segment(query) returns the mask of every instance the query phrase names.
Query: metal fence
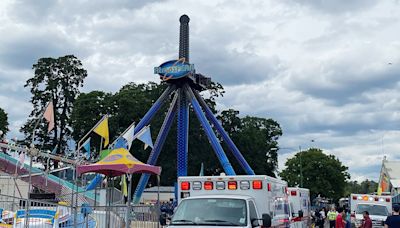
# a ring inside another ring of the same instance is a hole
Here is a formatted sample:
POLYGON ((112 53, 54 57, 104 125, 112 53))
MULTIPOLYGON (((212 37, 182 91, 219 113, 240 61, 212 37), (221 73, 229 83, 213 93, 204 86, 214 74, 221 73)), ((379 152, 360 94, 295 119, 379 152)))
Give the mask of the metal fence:
POLYGON ((53 227, 58 227, 99 228, 120 228, 124 227, 145 228, 159 228, 159 207, 154 205, 132 205, 129 213, 127 213, 127 205, 96 206, 87 204, 86 205, 74 206, 37 200, 30 200, 4 195, 0 195, 0 210, 2 215, 0 227, 35 227, 42 228, 53 227), (131 221, 128 227, 126 221, 131 221))

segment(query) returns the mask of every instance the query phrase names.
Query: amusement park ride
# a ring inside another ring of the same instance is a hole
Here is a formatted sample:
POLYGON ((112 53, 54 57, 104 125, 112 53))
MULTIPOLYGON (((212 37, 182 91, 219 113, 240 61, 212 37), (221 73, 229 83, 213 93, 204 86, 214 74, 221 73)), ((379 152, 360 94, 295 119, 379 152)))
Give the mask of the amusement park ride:
MULTIPOLYGON (((187 176, 188 156, 188 139, 189 117, 189 104, 191 104, 193 109, 203 128, 219 161, 227 175, 236 175, 214 131, 216 130, 226 144, 245 172, 249 175, 254 175, 254 172, 212 112, 199 93, 207 88, 211 84, 211 79, 195 71, 194 65, 189 63, 189 24, 190 18, 186 15, 181 15, 180 22, 179 58, 176 60, 167 61, 154 69, 154 73, 160 75, 161 80, 166 81, 168 87, 153 105, 135 128, 135 132, 139 131, 150 122, 157 112, 168 99, 170 95, 173 96, 168 111, 156 140, 154 147, 147 161, 147 164, 155 165, 173 121, 174 118, 177 114, 177 176, 187 176)), ((134 194, 134 202, 139 203, 143 191, 149 179, 149 174, 142 174, 138 185, 134 194)))
MULTIPOLYGON (((154 73, 159 75, 161 80, 165 81, 168 85, 167 88, 135 127, 134 132, 139 132, 148 125, 163 105, 172 98, 168 111, 147 161, 148 165, 156 165, 159 156, 169 131, 173 123, 175 116, 177 116, 177 176, 187 176, 188 160, 188 151, 189 109, 190 103, 206 134, 217 157, 224 171, 228 175, 235 175, 235 172, 225 153, 215 132, 221 137, 240 165, 247 175, 255 175, 254 171, 249 165, 241 153, 212 112, 199 93, 206 90, 211 83, 211 78, 205 76, 195 71, 194 65, 189 62, 189 24, 190 18, 186 15, 181 15, 180 20, 179 57, 177 60, 170 60, 154 68, 154 73)), ((143 173, 134 193, 134 203, 139 203, 142 194, 151 175, 143 173)), ((75 160, 37 151, 37 156, 45 157, 61 161, 67 164, 71 167, 75 166, 79 163, 78 159, 75 160)), ((24 151, 28 154, 31 154, 28 148, 15 147, 5 144, 0 143, 0 148, 13 149, 17 151, 24 151)), ((70 190, 73 190, 74 186, 70 186, 70 190)))

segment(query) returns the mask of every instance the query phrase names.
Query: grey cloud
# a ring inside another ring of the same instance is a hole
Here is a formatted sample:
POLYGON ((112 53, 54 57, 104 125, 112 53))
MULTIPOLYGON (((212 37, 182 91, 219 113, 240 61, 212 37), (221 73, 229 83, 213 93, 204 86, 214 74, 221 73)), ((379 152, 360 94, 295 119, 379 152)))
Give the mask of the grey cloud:
POLYGON ((289 0, 292 2, 297 3, 301 5, 305 5, 321 11, 327 13, 346 13, 346 12, 362 10, 366 9, 375 5, 377 2, 373 0, 334 0, 333 1, 327 0, 289 0))
POLYGON ((17 0, 10 5, 9 14, 11 18, 23 23, 34 24, 57 21, 72 22, 77 17, 85 16, 86 17, 96 15, 103 17, 109 16, 109 13, 124 10, 132 10, 139 9, 149 4, 156 2, 161 2, 163 1, 149 0, 122 0, 118 1, 106 0, 89 1, 83 0, 72 1, 66 0, 55 1, 51 0, 41 0, 35 1, 21 0, 17 0))
MULTIPOLYGON (((347 103, 362 102, 367 101, 361 96, 365 93, 372 92, 385 88, 386 89, 394 88, 400 80, 398 76, 400 73, 400 67, 396 66, 388 65, 386 71, 380 72, 361 72, 354 69, 348 69, 352 66, 336 66, 328 67, 327 71, 329 72, 325 79, 327 80, 328 85, 324 85, 313 81, 313 78, 318 78, 322 76, 318 75, 310 75, 308 80, 293 78, 289 85, 289 89, 297 89, 310 96, 327 100, 331 105, 342 106, 347 103)), ((321 72, 321 74, 325 74, 325 72, 321 72)))
POLYGON ((0 45, 0 58, 3 64, 10 68, 23 69, 30 69, 37 60, 42 57, 57 57, 69 54, 74 54, 80 56, 85 56, 87 52, 84 47, 80 47, 68 40, 55 34, 47 33, 38 31, 38 33, 29 36, 22 34, 12 37, 12 40, 3 41, 0 45))
POLYGON ((196 55, 196 60, 197 71, 212 78, 213 81, 219 82, 225 85, 231 85, 250 84, 259 83, 277 74, 277 65, 279 65, 279 58, 264 58, 255 54, 234 52, 227 51, 222 48, 203 47, 202 49, 193 50, 195 51, 201 52, 201 55, 196 55))

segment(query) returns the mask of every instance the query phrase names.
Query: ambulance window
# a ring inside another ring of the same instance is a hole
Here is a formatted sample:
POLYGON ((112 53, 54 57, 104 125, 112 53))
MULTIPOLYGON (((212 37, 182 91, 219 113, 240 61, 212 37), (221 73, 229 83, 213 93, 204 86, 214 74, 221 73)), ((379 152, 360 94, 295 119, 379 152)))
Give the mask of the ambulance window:
POLYGON ((253 202, 251 201, 249 201, 250 218, 250 222, 252 219, 258 219, 258 218, 255 206, 253 202))
POLYGON ((273 211, 274 217, 287 217, 285 216, 289 215, 290 211, 289 205, 286 201, 282 200, 275 200, 274 205, 274 209, 273 211))

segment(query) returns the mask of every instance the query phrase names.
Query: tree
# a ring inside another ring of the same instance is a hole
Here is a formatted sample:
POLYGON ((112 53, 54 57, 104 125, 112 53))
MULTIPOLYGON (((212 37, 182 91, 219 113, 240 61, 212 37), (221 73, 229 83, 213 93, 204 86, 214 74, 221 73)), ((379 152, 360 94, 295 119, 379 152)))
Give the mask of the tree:
POLYGON ((356 181, 351 181, 347 182, 344 196, 347 196, 351 194, 351 193, 358 194, 371 194, 376 192, 378 188, 378 183, 374 181, 366 179, 360 183, 359 183, 356 181))
POLYGON ((319 195, 323 197, 331 198, 337 200, 344 195, 345 191, 346 183, 350 176, 347 171, 348 167, 344 166, 334 155, 325 155, 321 149, 313 148, 308 149, 310 150, 298 152, 293 158, 287 160, 285 164, 286 168, 281 172, 280 176, 287 181, 289 186, 299 186, 303 178, 303 187, 310 189, 311 197, 314 198, 319 195))
POLYGON ((47 132, 47 123, 39 119, 40 123, 35 132, 35 138, 34 140, 42 144, 44 149, 54 148, 58 144, 58 153, 66 148, 66 142, 72 131, 69 121, 73 107, 73 103, 79 93, 79 88, 83 86, 83 81, 87 76, 87 72, 83 67, 81 61, 71 54, 66 56, 57 58, 40 58, 37 63, 33 65, 34 73, 34 77, 28 79, 24 86, 30 88, 32 95, 31 101, 33 105, 33 109, 28 120, 24 125, 21 130, 25 135, 27 140, 31 141, 34 127, 49 101, 53 101, 55 122, 54 129, 50 136, 47 132))
MULTIPOLYGON (((79 94, 79 95, 74 103, 74 107, 69 121, 70 125, 73 130, 71 135, 75 142, 79 142, 79 141, 104 115, 112 113, 112 94, 101 91, 93 91, 89 93, 83 93, 79 94)), ((91 144, 95 151, 100 151, 101 137, 96 134, 97 133, 92 132, 89 136, 91 139, 91 144), (100 145, 98 147, 92 145, 100 145)))
MULTIPOLYGON (((247 116, 243 118, 238 117, 239 111, 230 109, 222 112, 218 117, 220 119, 225 130, 229 133, 233 140, 256 174, 263 174, 271 176, 275 176, 275 172, 277 167, 277 151, 270 149, 277 147, 277 139, 282 135, 282 131, 278 123, 271 119, 247 116)), ((244 174, 240 167, 235 163, 235 169, 240 171, 244 174)), ((229 156, 231 161, 235 160, 233 156, 229 156)))
MULTIPOLYGON (((1 108, 0 109, 0 129, 3 133, 5 136, 9 130, 8 126, 9 126, 8 120, 8 116, 6 112, 1 108)), ((0 140, 2 136, 3 135, 0 135, 0 140)))

